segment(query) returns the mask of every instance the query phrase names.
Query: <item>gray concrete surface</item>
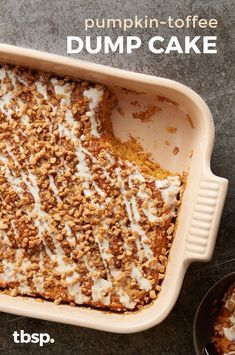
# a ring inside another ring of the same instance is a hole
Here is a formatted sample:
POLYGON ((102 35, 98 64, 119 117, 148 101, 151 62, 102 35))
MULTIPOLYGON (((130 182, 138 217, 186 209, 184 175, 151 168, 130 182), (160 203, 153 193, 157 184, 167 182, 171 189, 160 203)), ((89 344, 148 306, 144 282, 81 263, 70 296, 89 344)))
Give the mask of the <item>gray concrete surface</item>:
MULTIPOLYGON (((172 313, 161 325, 142 333, 127 335, 119 335, 42 321, 0 313, 0 354, 11 354, 123 354, 189 355, 194 354, 192 331, 194 315, 201 298, 209 287, 220 278, 235 269, 234 202, 234 148, 233 87, 232 75, 234 62, 234 50, 232 50, 232 1, 222 0, 181 0, 155 1, 131 0, 127 1, 115 0, 94 1, 58 0, 0 0, 0 42, 33 48, 66 55, 66 35, 84 35, 84 19, 91 17, 130 17, 136 14, 140 16, 147 15, 163 19, 169 15, 183 18, 189 14, 197 14, 201 17, 218 19, 219 23, 218 29, 214 30, 148 30, 129 31, 128 34, 138 34, 144 41, 151 36, 158 34, 165 36, 178 35, 181 39, 186 33, 191 36, 209 34, 218 36, 218 55, 186 55, 182 54, 154 55, 142 48, 132 55, 110 54, 89 55, 85 52, 75 57, 126 69, 175 79, 193 88, 205 99, 213 113, 216 127, 216 138, 212 161, 212 169, 214 173, 230 179, 229 191, 219 231, 214 255, 211 263, 191 265, 187 273, 179 299, 172 313), (41 348, 36 345, 15 345, 11 334, 20 328, 30 333, 35 332, 47 332, 55 339, 55 343, 41 348)), ((99 31, 91 33, 114 36, 123 34, 121 30, 99 31)))

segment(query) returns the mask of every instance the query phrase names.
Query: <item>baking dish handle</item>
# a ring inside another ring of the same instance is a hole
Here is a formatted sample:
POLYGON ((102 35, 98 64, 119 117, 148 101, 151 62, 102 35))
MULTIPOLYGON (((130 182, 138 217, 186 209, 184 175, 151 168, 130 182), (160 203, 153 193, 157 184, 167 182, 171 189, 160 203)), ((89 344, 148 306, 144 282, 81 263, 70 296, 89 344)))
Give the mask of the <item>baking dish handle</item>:
POLYGON ((209 261, 212 256, 215 244, 221 216, 227 192, 228 180, 214 175, 210 170, 202 175, 199 186, 199 190, 195 202, 188 235, 186 242, 185 257, 185 261, 189 263, 193 261, 209 261))

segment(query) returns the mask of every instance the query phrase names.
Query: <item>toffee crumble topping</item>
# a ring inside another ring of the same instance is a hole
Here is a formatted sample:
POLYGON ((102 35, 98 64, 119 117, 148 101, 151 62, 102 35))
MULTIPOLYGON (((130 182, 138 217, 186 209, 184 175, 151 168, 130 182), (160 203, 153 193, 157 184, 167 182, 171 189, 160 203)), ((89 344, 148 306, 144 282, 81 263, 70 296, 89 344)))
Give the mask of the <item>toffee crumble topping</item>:
POLYGON ((156 298, 161 288, 161 283, 164 278, 183 186, 182 178, 160 169, 158 165, 149 160, 145 154, 135 155, 131 148, 120 150, 112 132, 109 115, 116 98, 102 86, 82 81, 76 81, 26 69, 4 65, 0 69, 0 290, 13 296, 20 295, 28 295, 53 300, 56 304, 64 303, 89 305, 119 311, 138 309, 156 298))

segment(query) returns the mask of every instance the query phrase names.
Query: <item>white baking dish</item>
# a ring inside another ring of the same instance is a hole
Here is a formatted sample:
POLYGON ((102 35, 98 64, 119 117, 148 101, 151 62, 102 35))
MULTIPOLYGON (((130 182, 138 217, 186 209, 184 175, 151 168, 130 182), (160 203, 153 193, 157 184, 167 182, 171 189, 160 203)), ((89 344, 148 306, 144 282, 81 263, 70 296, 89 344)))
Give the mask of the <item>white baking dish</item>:
POLYGON ((124 112, 124 116, 120 114, 120 109, 113 112, 112 119, 115 133, 123 139, 129 134, 139 138, 142 144, 164 168, 181 173, 186 170, 188 174, 187 187, 184 194, 182 205, 179 215, 178 226, 169 259, 169 263, 160 294, 155 302, 140 311, 127 314, 111 313, 83 307, 73 307, 65 305, 55 305, 51 302, 46 301, 41 303, 32 298, 0 295, 0 311, 103 330, 120 333, 130 333, 144 330, 158 324, 168 315, 175 303, 180 291, 184 275, 189 264, 194 261, 208 261, 212 255, 227 189, 227 180, 213 175, 210 169, 210 160, 214 139, 214 128, 212 116, 205 102, 193 91, 187 87, 172 80, 139 74, 37 51, 0 44, 0 62, 17 64, 60 74, 93 81, 104 84, 119 97, 119 104, 124 112), (134 98, 146 105, 154 102, 161 107, 161 111, 157 111, 153 116, 150 122, 143 122, 132 118, 132 112, 136 110, 131 103, 134 98), (166 129, 170 126, 178 129, 173 135, 166 129), (123 92, 120 88, 137 91, 138 95, 128 91, 123 92), (178 154, 174 155, 171 150, 175 147, 179 148, 178 154), (163 96, 169 100, 162 100, 163 96))

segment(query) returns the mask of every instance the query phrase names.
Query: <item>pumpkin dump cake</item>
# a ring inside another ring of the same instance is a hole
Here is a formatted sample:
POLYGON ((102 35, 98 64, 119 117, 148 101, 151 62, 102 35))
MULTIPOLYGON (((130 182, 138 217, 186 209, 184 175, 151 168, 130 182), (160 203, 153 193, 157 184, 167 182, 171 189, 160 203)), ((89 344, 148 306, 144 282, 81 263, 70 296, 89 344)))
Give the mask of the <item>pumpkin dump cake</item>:
POLYGON ((228 290, 225 295, 223 299, 222 305, 215 323, 214 328, 214 332, 213 341, 218 354, 224 354, 229 355, 235 354, 235 283, 233 283, 228 290))
POLYGON ((113 136, 110 113, 117 100, 108 90, 100 85, 58 77, 53 75, 10 66, 0 66, 0 290, 11 295, 28 295, 52 300, 56 303, 80 304, 122 311, 138 309, 157 297, 165 272, 183 187, 182 177, 163 170, 147 156, 132 138, 129 143, 121 143, 113 136))

